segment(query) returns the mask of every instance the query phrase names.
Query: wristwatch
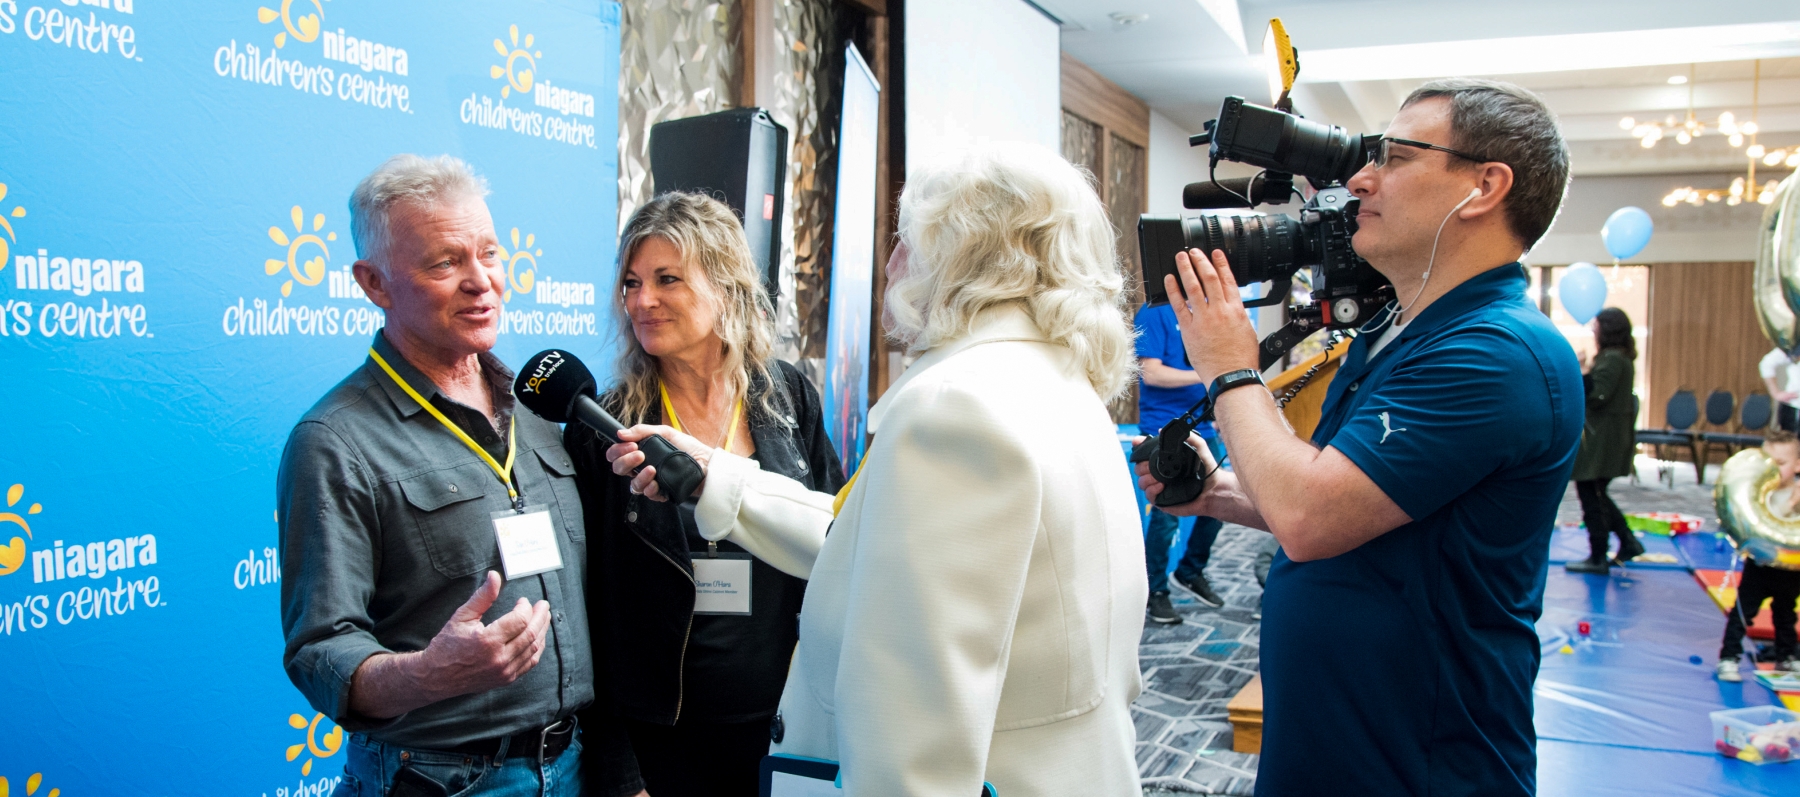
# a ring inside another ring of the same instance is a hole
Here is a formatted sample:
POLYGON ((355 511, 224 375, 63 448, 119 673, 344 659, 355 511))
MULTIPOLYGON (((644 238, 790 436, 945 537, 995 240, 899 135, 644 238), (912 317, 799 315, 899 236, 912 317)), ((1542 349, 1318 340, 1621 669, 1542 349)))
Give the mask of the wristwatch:
POLYGON ((1264 384, 1261 373, 1253 369, 1242 369, 1223 374, 1213 381, 1208 391, 1208 396, 1214 403, 1225 392, 1235 388, 1250 384, 1264 384))

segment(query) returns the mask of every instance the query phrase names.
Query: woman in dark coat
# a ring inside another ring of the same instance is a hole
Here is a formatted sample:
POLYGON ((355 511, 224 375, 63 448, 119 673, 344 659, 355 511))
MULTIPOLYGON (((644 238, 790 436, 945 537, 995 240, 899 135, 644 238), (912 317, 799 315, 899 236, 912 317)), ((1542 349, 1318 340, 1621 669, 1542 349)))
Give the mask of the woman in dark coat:
MULTIPOLYGON (((703 493, 697 505, 677 506, 634 487, 628 473, 643 458, 629 442, 612 453, 622 466, 609 465, 609 444, 584 426, 569 424, 564 443, 573 459, 589 537, 588 596, 597 704, 581 715, 585 728, 624 727, 631 756, 588 756, 589 795, 613 797, 636 790, 601 792, 599 786, 626 781, 633 766, 653 797, 753 797, 795 643, 807 571, 822 539, 767 547, 710 525, 711 501, 729 501, 729 496, 703 493), (788 553, 810 550, 800 567, 788 553), (738 600, 719 598, 724 585, 738 600)), ((714 468, 727 458, 739 467, 787 476, 813 491, 835 493, 845 477, 825 431, 820 395, 793 365, 773 358, 773 313, 740 223, 729 206, 701 194, 667 193, 641 207, 622 231, 614 307, 622 350, 613 385, 600 399, 636 435, 652 430, 714 468)))
POLYGON ((1627 526, 1625 516, 1606 493, 1610 480, 1631 474, 1635 450, 1635 404, 1632 391, 1637 353, 1630 319, 1624 311, 1611 307, 1603 309, 1592 322, 1598 350, 1584 379, 1586 390, 1586 421, 1573 475, 1590 543, 1590 556, 1584 561, 1567 563, 1569 572, 1607 573, 1611 564, 1627 562, 1643 552, 1644 548, 1627 526), (1615 559, 1607 560, 1609 535, 1617 534, 1621 543, 1615 559))

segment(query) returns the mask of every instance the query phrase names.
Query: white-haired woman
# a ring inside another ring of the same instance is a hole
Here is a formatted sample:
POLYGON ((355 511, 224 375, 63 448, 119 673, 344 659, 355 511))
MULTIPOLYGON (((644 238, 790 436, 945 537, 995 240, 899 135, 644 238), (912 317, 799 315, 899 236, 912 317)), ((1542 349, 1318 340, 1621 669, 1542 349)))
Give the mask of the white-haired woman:
POLYGON ((714 454, 697 515, 703 535, 730 533, 746 540, 796 538, 796 529, 831 529, 813 563, 800 622, 800 643, 771 733, 774 752, 839 761, 846 794, 974 796, 987 780, 1003 795, 1139 795, 1129 704, 1141 688, 1136 654, 1147 587, 1135 498, 1105 402, 1126 389, 1135 365, 1113 235, 1100 203, 1080 172, 1047 150, 1022 147, 977 152, 912 177, 901 199, 899 244, 889 264, 884 323, 891 337, 921 356, 871 409, 868 426, 876 437, 849 487, 834 499, 714 454))
MULTIPOLYGON (((588 600, 598 702, 589 726, 606 727, 607 714, 622 716, 645 788, 657 797, 756 793, 759 762, 769 748, 768 725, 777 705, 795 642, 806 568, 823 538, 823 529, 797 529, 801 537, 765 545, 722 534, 702 538, 687 509, 650 501, 606 463, 606 445, 592 430, 570 423, 564 443, 573 458, 588 530, 588 600), (744 599, 735 605, 702 595, 702 584, 731 581, 744 599)), ((819 395, 792 365, 771 358, 773 333, 768 300, 740 223, 729 207, 703 195, 670 192, 639 208, 622 232, 614 309, 623 348, 617 368, 618 382, 601 399, 619 419, 639 425, 631 439, 658 432, 707 458, 715 448, 748 467, 811 490, 836 491, 845 477, 824 428, 819 395)), ((597 755, 589 772, 604 775, 619 765, 597 755)))

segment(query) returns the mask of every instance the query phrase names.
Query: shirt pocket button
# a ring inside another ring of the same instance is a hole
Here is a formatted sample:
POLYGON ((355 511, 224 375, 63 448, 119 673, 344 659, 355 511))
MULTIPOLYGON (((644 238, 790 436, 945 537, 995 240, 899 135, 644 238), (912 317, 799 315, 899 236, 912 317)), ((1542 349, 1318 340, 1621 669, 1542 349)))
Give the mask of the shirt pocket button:
POLYGON ((453 483, 451 484, 447 484, 446 487, 449 492, 454 493, 458 492, 458 487, 453 483))

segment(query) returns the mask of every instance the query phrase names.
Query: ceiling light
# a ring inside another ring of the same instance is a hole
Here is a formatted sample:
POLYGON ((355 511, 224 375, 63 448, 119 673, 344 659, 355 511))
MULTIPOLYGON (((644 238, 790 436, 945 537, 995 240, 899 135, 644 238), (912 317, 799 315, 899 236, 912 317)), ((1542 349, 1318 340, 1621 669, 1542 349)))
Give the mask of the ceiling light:
POLYGON ((1622 130, 1631 130, 1636 124, 1634 117, 1627 116, 1620 119, 1619 125, 1622 130))
POLYGON ((1735 132, 1729 135, 1728 140, 1729 145, 1735 148, 1743 145, 1744 141, 1742 134, 1735 132))
POLYGON ((1790 21, 1664 29, 1499 38, 1308 50, 1306 68, 1308 82, 1330 82, 1514 74, 1727 61, 1800 56, 1800 21, 1790 21))
POLYGON ((1750 158, 1754 159, 1763 157, 1765 153, 1765 148, 1759 144, 1751 144, 1746 150, 1746 155, 1750 158))
POLYGON ((1109 16, 1113 23, 1115 29, 1127 28, 1140 24, 1149 20, 1150 16, 1146 13, 1112 12, 1109 16))
POLYGON ((1786 151, 1781 149, 1777 149, 1767 153, 1762 160, 1763 164, 1767 166, 1775 166, 1783 162, 1787 155, 1786 151))
POLYGON ((1784 163, 1785 166, 1792 168, 1800 169, 1800 149, 1790 153, 1784 163))
POLYGON ((1667 83, 1671 85, 1683 85, 1688 83, 1688 77, 1684 75, 1673 75, 1667 79, 1667 83))

